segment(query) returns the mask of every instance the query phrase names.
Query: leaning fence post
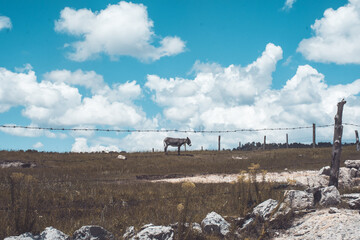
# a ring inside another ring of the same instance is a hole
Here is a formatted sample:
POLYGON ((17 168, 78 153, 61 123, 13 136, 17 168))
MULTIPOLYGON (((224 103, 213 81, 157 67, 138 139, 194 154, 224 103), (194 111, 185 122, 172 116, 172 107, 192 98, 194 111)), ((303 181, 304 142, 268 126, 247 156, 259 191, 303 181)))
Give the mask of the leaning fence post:
POLYGON ((330 186, 334 185, 337 189, 338 187, 338 181, 340 164, 341 150, 341 142, 343 130, 342 122, 342 118, 343 108, 346 102, 343 98, 342 101, 337 104, 337 114, 335 115, 334 136, 333 140, 332 157, 331 163, 330 174, 329 186, 330 186))
POLYGON ((355 130, 356 142, 356 148, 358 152, 360 149, 359 137, 358 132, 359 131, 355 130))
POLYGON ((289 148, 288 141, 288 134, 286 134, 286 148, 289 148))
POLYGON ((316 146, 316 126, 314 122, 313 124, 313 148, 317 147, 316 146))

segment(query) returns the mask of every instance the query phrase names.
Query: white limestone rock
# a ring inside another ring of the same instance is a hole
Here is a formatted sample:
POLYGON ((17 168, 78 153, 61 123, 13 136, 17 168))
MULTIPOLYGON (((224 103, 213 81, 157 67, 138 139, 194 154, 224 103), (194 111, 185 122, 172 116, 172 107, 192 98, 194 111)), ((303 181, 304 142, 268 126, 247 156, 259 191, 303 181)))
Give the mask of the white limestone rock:
POLYGON ((252 215, 255 216, 262 218, 264 220, 268 220, 271 214, 277 206, 278 205, 278 201, 277 200, 269 199, 265 201, 256 206, 253 210, 252 215))
POLYGON ((41 240, 39 236, 34 236, 30 233, 24 233, 18 236, 13 236, 7 237, 3 240, 41 240))
POLYGON ((52 227, 47 227, 40 235, 41 240, 68 240, 69 238, 69 236, 58 230, 52 227))
POLYGON ((208 234, 216 234, 222 236, 226 236, 230 231, 230 223, 229 223, 220 215, 215 212, 210 212, 212 213, 207 214, 207 216, 202 220, 201 225, 203 229, 204 232, 208 234))
POLYGON ((119 155, 118 154, 117 159, 126 160, 127 158, 127 157, 123 155, 119 155))
POLYGON ((339 192, 337 188, 334 186, 329 186, 322 189, 321 190, 321 196, 320 205, 323 206, 334 206, 338 205, 341 201, 341 197, 339 192))
POLYGON ((360 160, 347 160, 344 162, 346 167, 349 168, 354 168, 359 169, 360 167, 360 160))
POLYGON ((173 240, 174 238, 174 230, 169 226, 156 226, 152 224, 148 224, 144 226, 143 226, 140 231, 135 235, 137 236, 132 237, 131 240, 173 240))
POLYGON ((88 226, 83 226, 79 229, 75 231, 73 235, 72 240, 115 240, 115 239, 112 233, 109 232, 105 229, 99 226, 94 225, 90 225, 88 226))

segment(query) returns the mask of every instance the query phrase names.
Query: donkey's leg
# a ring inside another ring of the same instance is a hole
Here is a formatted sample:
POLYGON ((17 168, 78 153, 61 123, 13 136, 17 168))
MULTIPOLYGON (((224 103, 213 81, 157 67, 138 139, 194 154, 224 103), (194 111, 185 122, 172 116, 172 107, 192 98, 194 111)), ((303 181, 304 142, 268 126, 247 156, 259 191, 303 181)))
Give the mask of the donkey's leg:
POLYGON ((168 148, 167 144, 164 148, 165 155, 167 155, 167 146, 168 148))
POLYGON ((178 155, 180 155, 180 147, 182 146, 178 146, 178 155))

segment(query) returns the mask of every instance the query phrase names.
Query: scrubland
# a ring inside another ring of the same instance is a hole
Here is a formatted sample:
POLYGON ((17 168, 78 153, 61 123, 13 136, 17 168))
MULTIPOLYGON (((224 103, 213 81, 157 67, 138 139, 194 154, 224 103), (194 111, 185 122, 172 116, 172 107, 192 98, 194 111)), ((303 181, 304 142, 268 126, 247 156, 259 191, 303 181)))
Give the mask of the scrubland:
MULTIPOLYGON (((255 205, 269 198, 281 200, 284 189, 295 188, 290 184, 257 182, 251 176, 264 174, 268 171, 299 170, 316 170, 331 163, 331 148, 307 149, 288 149, 249 151, 187 151, 178 156, 176 152, 170 152, 168 156, 160 152, 120 153, 126 156, 126 160, 117 159, 118 153, 58 153, 27 151, 0 151, 0 162, 17 161, 36 164, 35 168, 0 168, 0 239, 28 231, 38 233, 48 226, 52 226, 69 235, 82 226, 93 224, 99 225, 112 232, 119 240, 126 228, 131 225, 138 227, 148 223, 159 224, 166 224, 178 222, 200 222, 209 212, 214 211, 230 219, 244 215, 255 205), (214 184, 191 184, 186 188, 181 183, 177 184, 160 182, 154 183, 147 180, 178 176, 190 176, 200 174, 233 174, 246 171, 251 173, 249 178, 239 178, 237 182, 214 184)), ((360 152, 357 152, 354 146, 343 147, 342 159, 360 159, 360 152)), ((206 236, 198 236, 199 239, 206 239, 206 236)))

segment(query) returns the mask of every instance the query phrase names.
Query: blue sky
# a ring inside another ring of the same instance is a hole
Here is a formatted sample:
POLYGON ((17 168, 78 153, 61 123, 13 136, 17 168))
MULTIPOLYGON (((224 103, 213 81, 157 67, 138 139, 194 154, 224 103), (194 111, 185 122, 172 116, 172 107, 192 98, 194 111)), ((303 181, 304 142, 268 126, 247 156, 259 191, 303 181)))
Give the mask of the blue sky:
MULTIPOLYGON (((360 68, 360 1, 318 0, 230 1, 115 1, 19 1, 1 0, 0 8, 0 125, 15 125, 43 127, 134 129, 232 130, 242 128, 285 127, 331 124, 336 110, 336 104, 343 96, 348 102, 344 110, 344 120, 356 124, 359 118, 360 68)), ((116 150, 136 151, 162 148, 162 139, 169 134, 132 133, 128 134, 85 132, 58 132, 0 128, 1 149, 37 149, 41 151, 83 151, 116 150)), ((236 147, 238 142, 261 141, 265 133, 272 142, 283 142, 283 132, 262 132, 249 134, 228 134, 222 138, 225 149, 236 147)), ((193 149, 206 148, 215 148, 217 136, 209 134, 190 134, 193 140, 193 149)), ((290 132, 290 141, 310 141, 309 132, 290 132)), ((332 129, 318 129, 318 140, 331 141, 332 129)), ((352 140, 354 128, 348 127, 344 131, 345 139, 352 140)))

